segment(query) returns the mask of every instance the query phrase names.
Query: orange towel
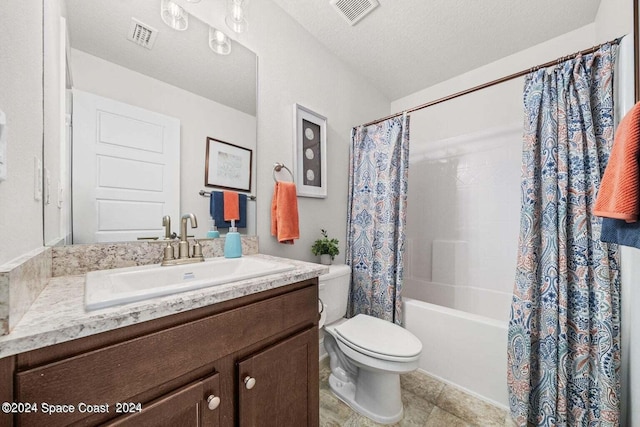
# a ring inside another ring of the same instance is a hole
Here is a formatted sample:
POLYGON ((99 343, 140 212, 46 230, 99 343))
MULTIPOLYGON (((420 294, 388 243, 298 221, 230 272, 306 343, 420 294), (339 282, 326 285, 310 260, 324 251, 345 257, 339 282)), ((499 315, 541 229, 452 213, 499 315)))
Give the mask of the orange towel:
POLYGON ((234 220, 238 221, 240 219, 239 210, 239 194, 235 192, 229 191, 224 191, 223 195, 224 217, 225 221, 229 221, 234 220))
POLYGON ((625 220, 629 222, 636 222, 640 214, 640 109, 640 103, 637 103, 625 116, 620 123, 616 132, 614 142, 606 169, 600 187, 594 207, 594 214, 598 216, 625 220))
POLYGON ((288 244, 294 244, 293 239, 299 239, 299 223, 297 201, 297 193, 295 184, 291 182, 276 182, 272 199, 271 214, 271 234, 277 238, 278 242, 288 244))

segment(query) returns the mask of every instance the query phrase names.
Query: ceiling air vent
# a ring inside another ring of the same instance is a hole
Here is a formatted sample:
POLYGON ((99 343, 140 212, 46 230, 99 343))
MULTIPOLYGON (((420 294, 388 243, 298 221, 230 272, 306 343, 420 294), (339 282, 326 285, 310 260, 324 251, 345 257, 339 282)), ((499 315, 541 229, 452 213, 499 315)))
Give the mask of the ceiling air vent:
POLYGON ((331 4, 348 23, 353 26, 354 25, 378 6, 379 6, 379 2, 376 0, 330 0, 331 4))
POLYGON ((145 24, 134 18, 132 18, 127 39, 135 43, 148 49, 151 49, 154 45, 157 34, 157 30, 149 25, 145 24))

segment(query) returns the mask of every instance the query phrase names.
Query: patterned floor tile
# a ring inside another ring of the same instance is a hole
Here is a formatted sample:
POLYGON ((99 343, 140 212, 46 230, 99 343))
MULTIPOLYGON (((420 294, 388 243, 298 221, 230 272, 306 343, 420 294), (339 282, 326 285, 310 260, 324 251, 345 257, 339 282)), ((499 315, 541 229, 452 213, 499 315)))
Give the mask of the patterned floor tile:
POLYGON ((408 390, 431 403, 437 403, 437 400, 445 385, 444 383, 429 375, 418 371, 415 371, 407 374, 401 375, 401 386, 403 390, 408 390))
POLYGON ((353 410, 348 406, 342 402, 328 389, 320 389, 320 426, 323 427, 343 426, 347 424, 347 422, 354 414, 353 410))
MULTIPOLYGON (((470 395, 455 387, 446 384, 427 374, 419 372, 401 375, 402 398, 404 407, 404 415, 402 420, 390 427, 511 427, 515 426, 504 410, 493 406, 470 395)), ((328 385, 328 378, 330 374, 328 359, 321 361, 319 374, 320 384, 320 427, 380 427, 381 425, 355 412, 332 393, 328 385)))
POLYGON ((503 427, 505 423, 505 411, 478 399, 471 395, 457 388, 447 384, 439 397, 436 403, 438 407, 462 419, 471 424, 486 427, 503 427))
POLYGON ((452 414, 441 409, 437 407, 435 407, 430 416, 424 427, 471 427, 468 423, 452 414))

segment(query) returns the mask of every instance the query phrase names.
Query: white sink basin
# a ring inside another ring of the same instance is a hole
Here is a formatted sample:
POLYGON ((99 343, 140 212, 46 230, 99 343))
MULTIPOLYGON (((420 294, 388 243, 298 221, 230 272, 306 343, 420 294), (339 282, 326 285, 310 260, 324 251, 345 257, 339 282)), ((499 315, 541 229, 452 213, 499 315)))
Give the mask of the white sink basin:
POLYGON ((88 311, 126 303, 207 287, 225 284, 231 282, 278 273, 294 269, 294 266, 279 262, 250 257, 228 259, 221 257, 216 257, 197 263, 173 266, 160 266, 159 264, 98 271, 87 273, 85 284, 85 306, 88 311))

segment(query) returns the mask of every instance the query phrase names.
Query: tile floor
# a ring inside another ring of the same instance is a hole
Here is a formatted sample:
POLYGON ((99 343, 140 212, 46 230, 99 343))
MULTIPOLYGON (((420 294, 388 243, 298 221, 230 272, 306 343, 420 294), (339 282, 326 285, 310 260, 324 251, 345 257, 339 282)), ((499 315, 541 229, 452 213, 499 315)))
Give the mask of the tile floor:
MULTIPOLYGON (((451 427, 469 427, 473 426, 484 427, 510 427, 514 426, 506 411, 480 400, 457 388, 446 384, 426 374, 417 371, 412 373, 401 375, 402 397, 404 405, 404 418, 394 426, 451 427)), ((333 395, 328 386, 328 379, 330 372, 327 357, 320 364, 320 427, 367 427, 380 425, 356 413, 333 395)))

